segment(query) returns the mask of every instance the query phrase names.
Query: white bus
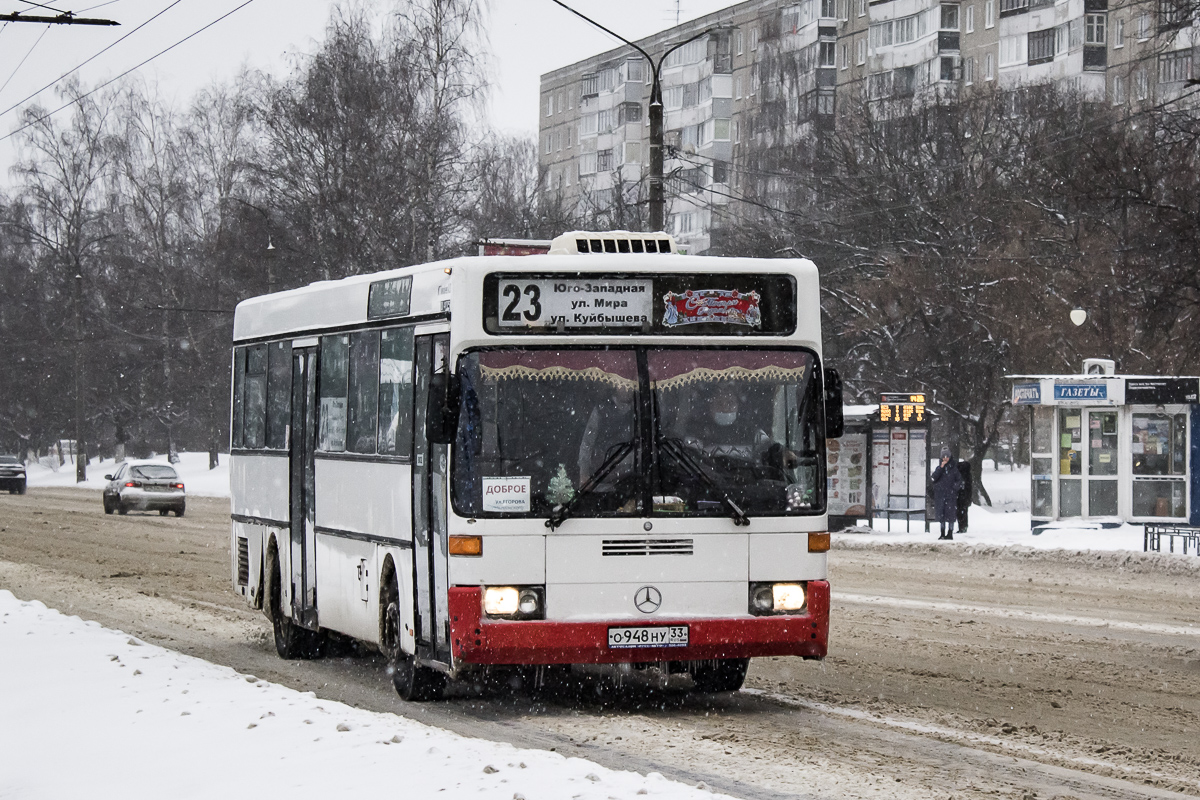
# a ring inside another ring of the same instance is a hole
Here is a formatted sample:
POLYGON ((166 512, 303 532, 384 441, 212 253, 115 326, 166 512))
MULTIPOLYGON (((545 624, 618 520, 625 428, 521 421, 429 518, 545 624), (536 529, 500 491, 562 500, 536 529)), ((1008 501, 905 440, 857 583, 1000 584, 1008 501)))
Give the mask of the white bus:
POLYGON ((563 234, 546 255, 467 257, 316 284, 239 303, 234 322, 231 476, 234 590, 272 619, 277 652, 284 658, 318 657, 330 633, 376 646, 389 660, 396 689, 406 700, 438 697, 447 681, 487 670, 524 667, 535 681, 576 664, 616 664, 690 674, 698 692, 740 688, 751 656, 825 657, 828 627, 826 438, 841 435, 841 385, 834 371, 822 369, 818 273, 811 261, 685 256, 667 235, 611 232, 563 234))

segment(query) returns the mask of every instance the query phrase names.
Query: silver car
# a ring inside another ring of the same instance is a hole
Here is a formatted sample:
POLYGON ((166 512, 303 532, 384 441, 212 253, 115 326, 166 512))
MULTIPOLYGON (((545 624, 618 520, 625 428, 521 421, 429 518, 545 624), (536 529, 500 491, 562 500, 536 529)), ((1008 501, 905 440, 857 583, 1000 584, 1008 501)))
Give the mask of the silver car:
POLYGON ((23 463, 17 456, 0 455, 0 490, 7 489, 10 493, 25 494, 27 482, 26 471, 23 463))
POLYGON ((114 474, 104 476, 109 481, 103 492, 103 506, 106 514, 119 513, 123 515, 131 510, 152 511, 157 510, 163 517, 173 510, 177 517, 184 516, 186 504, 185 486, 171 465, 155 462, 124 462, 114 474))

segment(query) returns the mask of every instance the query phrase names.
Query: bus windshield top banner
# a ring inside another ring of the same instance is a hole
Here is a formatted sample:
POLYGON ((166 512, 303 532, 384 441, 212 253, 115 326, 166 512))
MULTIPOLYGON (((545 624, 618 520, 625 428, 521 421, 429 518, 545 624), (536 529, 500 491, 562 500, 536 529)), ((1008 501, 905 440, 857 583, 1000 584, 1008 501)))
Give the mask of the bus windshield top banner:
POLYGON ((534 333, 651 333, 665 335, 723 335, 727 336, 790 335, 796 329, 796 291, 794 279, 789 275, 739 274, 659 274, 651 275, 509 274, 495 273, 485 277, 484 328, 491 334, 534 333))

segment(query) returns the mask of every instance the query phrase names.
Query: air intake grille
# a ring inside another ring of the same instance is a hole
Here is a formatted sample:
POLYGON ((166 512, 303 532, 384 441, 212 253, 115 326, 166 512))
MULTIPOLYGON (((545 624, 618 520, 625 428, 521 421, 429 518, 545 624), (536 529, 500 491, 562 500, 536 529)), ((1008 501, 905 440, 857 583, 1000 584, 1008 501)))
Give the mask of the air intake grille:
POLYGON ((680 555, 689 556, 693 554, 693 539, 660 539, 654 540, 641 539, 637 540, 602 540, 602 556, 638 556, 661 555, 680 555))
POLYGON ((244 586, 248 585, 249 579, 249 566, 248 539, 239 537, 237 541, 238 563, 237 581, 239 585, 244 586))

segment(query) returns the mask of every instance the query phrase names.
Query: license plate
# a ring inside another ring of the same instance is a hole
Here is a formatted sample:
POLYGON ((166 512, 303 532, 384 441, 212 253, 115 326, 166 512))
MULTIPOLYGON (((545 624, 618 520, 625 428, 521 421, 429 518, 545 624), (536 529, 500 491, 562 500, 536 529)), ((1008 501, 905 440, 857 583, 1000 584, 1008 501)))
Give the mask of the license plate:
POLYGON ((613 648, 679 647, 687 646, 689 642, 689 630, 687 625, 667 626, 608 627, 608 647, 613 648))

